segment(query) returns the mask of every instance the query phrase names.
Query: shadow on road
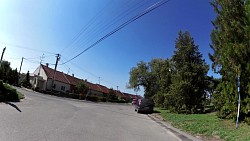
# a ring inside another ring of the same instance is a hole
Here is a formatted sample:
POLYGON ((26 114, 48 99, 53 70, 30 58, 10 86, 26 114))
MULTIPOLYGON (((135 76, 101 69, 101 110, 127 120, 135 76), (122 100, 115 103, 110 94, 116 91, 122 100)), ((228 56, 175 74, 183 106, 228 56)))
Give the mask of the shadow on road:
POLYGON ((22 112, 15 104, 8 102, 4 102, 4 103, 9 105, 13 107, 20 112, 22 112))

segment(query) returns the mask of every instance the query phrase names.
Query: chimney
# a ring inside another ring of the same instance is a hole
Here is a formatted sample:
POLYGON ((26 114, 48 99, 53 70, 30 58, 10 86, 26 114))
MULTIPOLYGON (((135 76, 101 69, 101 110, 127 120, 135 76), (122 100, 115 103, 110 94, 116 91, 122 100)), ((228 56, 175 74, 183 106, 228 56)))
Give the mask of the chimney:
POLYGON ((74 77, 74 74, 72 74, 72 77, 74 77))
POLYGON ((48 65, 50 64, 46 63, 46 67, 50 66, 48 65))
POLYGON ((85 79, 85 82, 87 82, 87 79, 85 79))

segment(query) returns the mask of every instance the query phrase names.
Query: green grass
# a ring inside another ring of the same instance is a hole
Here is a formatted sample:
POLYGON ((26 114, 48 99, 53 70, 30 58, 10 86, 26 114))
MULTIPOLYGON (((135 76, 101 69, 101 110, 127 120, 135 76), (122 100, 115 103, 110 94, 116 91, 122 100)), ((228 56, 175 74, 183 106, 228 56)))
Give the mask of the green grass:
POLYGON ((214 139, 218 138, 222 139, 226 141, 250 141, 250 126, 244 123, 240 123, 239 128, 235 130, 235 124, 236 123, 231 120, 223 120, 218 118, 215 114, 216 113, 202 114, 194 114, 190 115, 180 114, 170 113, 169 111, 160 109, 157 108, 156 111, 159 111, 161 115, 164 119, 166 121, 172 123, 173 126, 183 130, 194 135, 196 135, 204 137, 207 139, 214 139))

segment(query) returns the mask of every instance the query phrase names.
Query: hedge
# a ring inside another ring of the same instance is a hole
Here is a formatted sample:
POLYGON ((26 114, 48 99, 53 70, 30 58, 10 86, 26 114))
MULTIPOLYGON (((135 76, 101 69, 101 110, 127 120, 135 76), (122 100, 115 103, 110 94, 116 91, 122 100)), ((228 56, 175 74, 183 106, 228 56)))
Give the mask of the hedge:
POLYGON ((14 89, 10 86, 8 84, 4 84, 1 79, 0 81, 0 102, 7 101, 19 101, 19 99, 16 89, 14 89))

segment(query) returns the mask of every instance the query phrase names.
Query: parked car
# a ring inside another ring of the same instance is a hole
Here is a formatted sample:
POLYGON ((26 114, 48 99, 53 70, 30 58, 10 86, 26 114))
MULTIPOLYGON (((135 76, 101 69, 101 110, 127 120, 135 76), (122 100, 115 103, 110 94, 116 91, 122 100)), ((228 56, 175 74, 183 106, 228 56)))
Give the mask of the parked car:
POLYGON ((145 99, 138 99, 136 104, 135 107, 135 111, 138 113, 147 113, 151 114, 153 113, 153 109, 154 105, 152 101, 152 100, 144 98, 145 99))

